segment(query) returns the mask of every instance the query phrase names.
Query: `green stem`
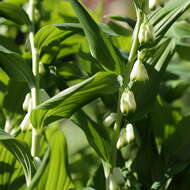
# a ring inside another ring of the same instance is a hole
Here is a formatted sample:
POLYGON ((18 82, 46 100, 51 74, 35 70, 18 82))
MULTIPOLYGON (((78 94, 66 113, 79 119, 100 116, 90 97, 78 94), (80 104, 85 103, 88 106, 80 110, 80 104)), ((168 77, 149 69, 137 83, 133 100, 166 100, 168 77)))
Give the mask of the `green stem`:
POLYGON ((138 48, 138 36, 140 28, 142 21, 142 13, 136 6, 137 21, 135 29, 133 36, 133 40, 131 49, 128 61, 127 68, 127 72, 126 79, 124 81, 124 86, 125 88, 128 84, 130 79, 130 74, 132 70, 136 57, 138 48))
MULTIPOLYGON (((36 108, 39 103, 39 59, 38 50, 35 46, 35 38, 34 40, 35 32, 35 0, 29 0, 29 17, 31 21, 32 25, 30 29, 29 38, 31 48, 32 60, 32 69, 35 79, 35 86, 31 89, 32 103, 32 109, 36 108)), ((41 135, 37 130, 33 128, 32 133, 32 145, 31 150, 32 156, 38 156, 39 150, 39 143, 41 135)))

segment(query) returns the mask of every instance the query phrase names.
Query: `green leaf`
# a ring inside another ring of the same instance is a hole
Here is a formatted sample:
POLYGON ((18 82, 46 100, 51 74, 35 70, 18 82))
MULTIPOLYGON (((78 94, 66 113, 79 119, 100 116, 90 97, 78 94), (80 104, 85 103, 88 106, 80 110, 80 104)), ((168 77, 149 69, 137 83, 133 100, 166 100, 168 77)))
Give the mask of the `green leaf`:
POLYGON ((50 159, 43 174, 40 178, 39 182, 37 185, 37 190, 41 190, 43 189, 50 190, 67 190, 74 187, 73 183, 69 175, 68 169, 67 154, 67 146, 65 138, 63 132, 58 128, 53 127, 48 129, 46 133, 48 142, 49 142, 50 148, 50 159))
POLYGON ((4 47, 0 45, 0 65, 5 72, 11 77, 18 81, 26 81, 31 89, 34 85, 34 77, 32 71, 23 58, 18 54, 9 50, 4 47))
POLYGON ((27 14, 20 6, 13 4, 4 2, 0 2, 0 16, 12 21, 20 25, 26 24, 26 25, 30 26, 31 24, 31 23, 27 14))
POLYGON ((114 20, 124 22, 128 24, 132 29, 134 29, 136 24, 136 21, 126 16, 114 15, 107 15, 105 16, 114 20))
POLYGON ((7 133, 0 129, 0 140, 4 147, 5 145, 6 149, 10 151, 20 163, 21 164, 24 171, 25 176, 27 184, 29 184, 32 178, 33 172, 34 174, 35 167, 33 163, 33 161, 30 152, 29 148, 26 143, 11 136, 7 133))
POLYGON ((121 69, 121 62, 114 49, 109 39, 103 32, 101 29, 91 17, 82 5, 76 0, 70 0, 72 6, 79 18, 79 20, 83 28, 85 34, 88 41, 91 53, 93 57, 97 59, 104 68, 106 70, 116 71, 119 73, 121 69))
POLYGON ((117 81, 117 75, 113 73, 107 72, 100 72, 82 82, 75 85, 59 93, 58 94, 47 101, 41 104, 35 109, 32 111, 31 116, 31 121, 33 125, 36 128, 40 128, 49 124, 52 122, 62 118, 67 118, 72 116, 72 115, 75 111, 91 101, 104 94, 109 94, 113 93, 117 91, 119 85, 117 81))
POLYGON ((111 140, 109 136, 108 132, 104 127, 100 126, 89 117, 83 111, 78 111, 75 115, 75 117, 74 121, 84 132, 89 143, 94 149, 96 152, 101 158, 109 163, 110 159, 111 145, 111 140))
POLYGON ((22 105, 24 101, 26 95, 29 90, 27 84, 24 82, 17 81, 13 80, 10 80, 8 86, 8 90, 6 95, 4 99, 4 108, 10 113, 23 113, 23 110, 22 105))
MULTIPOLYGON (((110 36, 116 36, 125 35, 129 35, 129 30, 126 28, 120 25, 113 22, 109 22, 108 24, 102 23, 98 24, 98 25, 102 31, 106 34, 110 36)), ((53 25, 60 29, 63 30, 73 31, 74 32, 79 34, 84 35, 83 29, 81 24, 79 23, 64 23, 62 24, 57 24, 53 25)))
POLYGON ((190 1, 189 0, 185 0, 177 1, 179 0, 175 0, 173 1, 169 1, 164 7, 159 9, 155 11, 149 15, 150 21, 153 24, 156 38, 158 38, 160 39, 168 30, 175 21, 188 9, 190 5, 190 1))
POLYGON ((73 35, 75 33, 71 32, 64 32, 61 30, 52 25, 48 25, 43 27, 37 32, 37 34, 35 36, 35 46, 40 50, 48 46, 52 46, 57 45, 64 40, 69 37, 73 35))
POLYGON ((147 55, 143 61, 145 63, 149 63, 145 65, 149 76, 149 80, 143 83, 144 82, 136 81, 131 81, 129 85, 135 96, 135 98, 137 105, 137 110, 129 115, 130 120, 133 121, 138 120, 145 116, 145 115, 151 111, 155 102, 156 95, 157 95, 159 91, 160 83, 167 67, 174 53, 175 47, 175 41, 168 39, 164 39, 166 40, 161 41, 156 47, 147 52, 147 55))

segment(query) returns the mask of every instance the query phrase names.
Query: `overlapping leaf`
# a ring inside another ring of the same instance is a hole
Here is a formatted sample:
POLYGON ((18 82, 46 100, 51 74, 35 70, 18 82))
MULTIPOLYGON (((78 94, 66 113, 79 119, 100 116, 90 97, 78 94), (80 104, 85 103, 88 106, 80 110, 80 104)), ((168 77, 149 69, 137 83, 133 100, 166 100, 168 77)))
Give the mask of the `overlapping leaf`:
POLYGON ((91 53, 93 57, 97 59, 104 68, 106 70, 108 70, 120 72, 121 66, 121 62, 108 38, 102 31, 98 25, 96 23, 91 17, 82 5, 76 0, 70 0, 71 3, 75 11, 79 18, 79 20, 83 28, 86 37, 88 41, 91 53))
POLYGON ((61 30, 52 25, 48 25, 43 27, 37 32, 37 34, 35 36, 35 46, 40 50, 48 46, 58 45, 61 42, 67 38, 73 35, 73 32, 64 32, 61 30))
POLYGON ((175 21, 188 9, 190 5, 190 1, 189 0, 185 0, 177 1, 179 0, 175 0, 173 1, 169 1, 164 7, 157 10, 150 14, 149 19, 150 17, 150 22, 153 24, 156 38, 161 38, 168 30, 175 21))
POLYGON ((25 142, 18 140, 6 133, 2 130, 0 130, 0 140, 2 144, 6 147, 6 149, 10 151, 20 163, 22 165, 24 172, 27 183, 29 184, 32 178, 33 172, 34 174, 35 167, 33 163, 33 161, 30 152, 29 148, 25 142))
POLYGON ((27 82, 30 87, 33 87, 34 85, 34 77, 32 71, 23 58, 18 54, 9 50, 4 47, 0 45, 0 65, 5 72, 11 77, 18 81, 23 81, 27 82))
POLYGON ((76 120, 74 120, 77 125, 83 130, 86 135, 86 139, 87 138, 89 143, 94 149, 101 158, 109 163, 110 159, 111 161, 110 156, 111 140, 109 136, 108 131, 104 128, 100 126, 89 118, 83 111, 78 111, 75 115, 76 120))
POLYGON ((20 6, 13 4, 5 2, 0 2, 0 16, 10 20, 16 23, 17 24, 21 25, 25 24, 29 26, 31 25, 31 23, 27 14, 20 6))
POLYGON ((82 82, 75 85, 59 93, 55 96, 40 105, 35 109, 32 111, 31 116, 31 120, 34 127, 39 128, 40 128, 52 122, 62 118, 67 118, 71 116, 76 110, 96 98, 99 97, 104 94, 110 94, 117 91, 118 88, 117 75, 113 73, 107 72, 100 72, 82 82))
POLYGON ((74 185, 71 179, 68 171, 67 154, 67 147, 65 138, 63 133, 60 129, 56 129, 52 128, 47 131, 47 138, 50 145, 50 159, 44 171, 36 188, 39 190, 45 189, 48 190, 67 190, 74 187, 74 185))

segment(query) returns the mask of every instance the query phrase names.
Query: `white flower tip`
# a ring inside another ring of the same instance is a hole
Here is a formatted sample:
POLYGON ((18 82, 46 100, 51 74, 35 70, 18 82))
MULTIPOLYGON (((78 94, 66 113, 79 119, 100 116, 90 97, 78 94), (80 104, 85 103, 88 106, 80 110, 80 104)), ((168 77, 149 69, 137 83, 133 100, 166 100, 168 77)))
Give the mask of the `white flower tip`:
POLYGON ((140 60, 137 60, 134 65, 130 75, 130 80, 132 81, 136 80, 134 81, 140 81, 144 82, 150 79, 149 78, 149 77, 146 69, 144 65, 145 64, 142 64, 140 60))

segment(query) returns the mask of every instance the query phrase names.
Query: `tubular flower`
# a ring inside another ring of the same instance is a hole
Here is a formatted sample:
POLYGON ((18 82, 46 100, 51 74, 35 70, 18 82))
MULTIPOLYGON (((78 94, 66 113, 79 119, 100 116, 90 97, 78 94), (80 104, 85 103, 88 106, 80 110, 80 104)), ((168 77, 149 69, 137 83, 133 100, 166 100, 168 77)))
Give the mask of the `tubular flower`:
POLYGON ((135 138, 134 132, 133 125, 129 123, 129 124, 126 125, 126 139, 127 143, 128 143, 132 142, 135 138))
POLYGON ((120 103, 120 107, 121 113, 126 114, 128 114, 130 112, 134 112, 136 109, 136 103, 135 98, 133 92, 127 89, 125 89, 121 97, 120 103))
POLYGON ((139 33, 138 38, 139 38, 139 42, 141 45, 144 44, 151 43, 154 39, 154 31, 153 27, 150 23, 146 17, 144 21, 142 24, 141 24, 139 33))
POLYGON ((144 82, 150 79, 149 78, 149 77, 146 69, 143 63, 139 60, 137 60, 134 65, 130 75, 130 80, 140 81, 144 82))

